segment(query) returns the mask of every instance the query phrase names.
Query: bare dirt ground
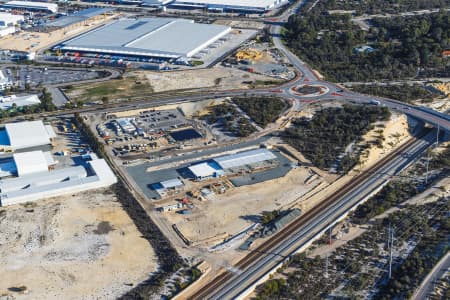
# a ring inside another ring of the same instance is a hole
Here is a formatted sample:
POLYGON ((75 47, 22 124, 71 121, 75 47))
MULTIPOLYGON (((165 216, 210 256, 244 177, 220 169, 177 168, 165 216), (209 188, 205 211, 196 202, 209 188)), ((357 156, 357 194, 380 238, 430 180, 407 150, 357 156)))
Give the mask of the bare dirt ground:
POLYGON ((148 278, 148 274, 157 268, 156 258, 150 244, 143 239, 132 221, 116 200, 114 194, 107 190, 45 200, 26 206, 12 206, 0 209, 0 226, 2 230, 0 237, 0 272, 3 276, 0 282, 0 295, 10 295, 12 299, 114 299, 131 288, 131 284, 135 285, 148 278), (26 287, 26 291, 18 293, 10 290, 15 287, 26 287))
POLYGON ((381 158, 385 155, 393 150, 406 140, 411 136, 409 132, 408 127, 407 117, 402 114, 392 113, 391 119, 383 124, 386 126, 383 128, 376 128, 367 133, 363 138, 364 142, 366 142, 374 140, 378 134, 376 131, 378 130, 382 130, 382 134, 385 139, 382 144, 382 147, 380 148, 373 146, 369 148, 366 154, 361 156, 361 165, 358 167, 361 169, 365 169, 369 167, 375 163, 381 158))
POLYGON ((262 211, 268 211, 279 209, 283 206, 288 204, 307 192, 317 184, 317 180, 309 182, 305 184, 305 179, 309 177, 309 170, 305 168, 299 168, 291 171, 283 178, 274 179, 270 181, 232 189, 221 195, 211 197, 211 199, 199 204, 193 211, 191 215, 184 216, 179 214, 168 213, 167 218, 170 223, 175 223, 184 235, 193 242, 224 233, 229 235, 233 235, 239 232, 255 222, 255 218, 260 215, 262 211))
POLYGON ((243 81, 263 81, 274 80, 271 77, 250 73, 236 69, 230 68, 226 68, 219 66, 209 69, 203 69, 172 72, 148 72, 142 71, 136 73, 140 74, 144 74, 155 92, 161 92, 174 90, 204 88, 231 89, 245 89, 250 88, 248 84, 243 83, 243 81))
POLYGON ((69 29, 62 29, 47 33, 43 32, 29 32, 23 31, 0 39, 0 49, 4 49, 20 51, 37 51, 42 50, 56 43, 92 29, 105 23, 110 21, 115 15, 108 16, 104 19, 95 20, 90 22, 90 23, 69 29))

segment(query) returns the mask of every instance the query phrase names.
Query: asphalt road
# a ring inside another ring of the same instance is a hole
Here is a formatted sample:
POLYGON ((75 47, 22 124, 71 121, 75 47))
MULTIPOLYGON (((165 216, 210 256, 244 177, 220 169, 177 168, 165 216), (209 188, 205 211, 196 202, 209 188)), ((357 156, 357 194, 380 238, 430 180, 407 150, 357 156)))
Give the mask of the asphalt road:
POLYGON ((427 149, 434 141, 435 133, 433 132, 422 139, 417 140, 409 148, 404 151, 412 154, 409 156, 397 156, 388 164, 383 167, 375 174, 364 181, 338 201, 323 211, 308 223, 301 227, 293 234, 269 252, 260 254, 260 258, 246 269, 233 274, 232 279, 224 282, 208 299, 235 299, 245 292, 260 279, 309 241, 315 236, 356 205, 373 191, 388 181, 392 176, 396 174, 427 149))
POLYGON ((443 277, 445 273, 449 272, 450 268, 450 253, 447 253, 436 265, 423 281, 418 289, 411 299, 414 300, 422 300, 427 298, 433 290, 435 280, 439 279, 443 277))

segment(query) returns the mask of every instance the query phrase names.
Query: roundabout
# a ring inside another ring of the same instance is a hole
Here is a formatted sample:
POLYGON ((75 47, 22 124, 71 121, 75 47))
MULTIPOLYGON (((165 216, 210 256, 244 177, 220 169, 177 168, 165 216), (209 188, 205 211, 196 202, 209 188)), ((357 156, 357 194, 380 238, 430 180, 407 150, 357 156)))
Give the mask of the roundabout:
POLYGON ((296 96, 305 97, 317 97, 322 96, 328 93, 329 93, 330 89, 326 86, 318 84, 301 84, 290 88, 289 92, 294 95, 296 96))

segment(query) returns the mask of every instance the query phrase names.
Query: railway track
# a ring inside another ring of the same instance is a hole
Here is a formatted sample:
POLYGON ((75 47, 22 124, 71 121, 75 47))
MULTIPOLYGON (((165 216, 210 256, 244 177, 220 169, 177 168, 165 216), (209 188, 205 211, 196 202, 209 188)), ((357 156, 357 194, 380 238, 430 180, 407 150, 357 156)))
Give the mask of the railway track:
MULTIPOLYGON (((306 225, 318 215, 322 211, 336 202, 371 176, 388 163, 400 153, 401 153, 410 147, 414 142, 427 134, 431 130, 429 129, 423 131, 420 135, 409 140, 397 149, 386 156, 371 167, 356 177, 348 184, 336 193, 326 199, 309 211, 286 226, 283 230, 255 249, 242 259, 233 267, 236 269, 244 270, 254 263, 262 254, 267 253, 282 241, 291 235, 301 227, 306 225)), ((206 299, 223 285, 233 276, 233 273, 229 271, 224 271, 194 294, 190 299, 206 299)))

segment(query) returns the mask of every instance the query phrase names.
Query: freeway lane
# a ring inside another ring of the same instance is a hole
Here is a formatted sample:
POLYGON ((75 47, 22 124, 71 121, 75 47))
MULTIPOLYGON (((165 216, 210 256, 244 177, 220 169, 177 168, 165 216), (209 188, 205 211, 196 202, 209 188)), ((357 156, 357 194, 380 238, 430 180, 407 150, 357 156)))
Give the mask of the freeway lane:
POLYGON ((298 249, 309 242, 312 238, 325 229, 337 219, 363 199, 370 193, 389 181, 390 177, 397 173, 418 156, 434 142, 435 132, 431 132, 422 139, 417 140, 402 151, 414 154, 408 157, 402 156, 396 156, 390 161, 348 193, 338 201, 334 202, 318 214, 307 223, 300 227, 292 234, 281 243, 272 248, 269 252, 260 253, 258 259, 248 267, 240 270, 239 274, 233 274, 229 273, 228 279, 218 283, 212 290, 212 294, 204 293, 199 297, 194 297, 194 299, 233 299, 238 297, 244 293, 260 279, 291 255, 298 249))

